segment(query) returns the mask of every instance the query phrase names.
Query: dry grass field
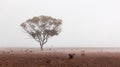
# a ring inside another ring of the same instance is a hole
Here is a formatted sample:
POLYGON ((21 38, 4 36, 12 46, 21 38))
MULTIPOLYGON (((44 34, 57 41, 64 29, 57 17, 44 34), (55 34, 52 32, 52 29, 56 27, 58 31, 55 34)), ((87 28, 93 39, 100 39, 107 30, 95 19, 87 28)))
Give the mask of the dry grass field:
POLYGON ((16 49, 4 48, 6 49, 0 49, 0 67, 120 67, 120 51, 117 49, 107 49, 109 50, 105 49, 70 49, 72 48, 68 49, 47 49, 43 51, 39 51, 39 49, 24 49, 20 48, 18 49, 14 48, 16 49), (75 54, 73 58, 71 59, 69 59, 69 55, 67 54, 73 54, 73 53, 75 54))

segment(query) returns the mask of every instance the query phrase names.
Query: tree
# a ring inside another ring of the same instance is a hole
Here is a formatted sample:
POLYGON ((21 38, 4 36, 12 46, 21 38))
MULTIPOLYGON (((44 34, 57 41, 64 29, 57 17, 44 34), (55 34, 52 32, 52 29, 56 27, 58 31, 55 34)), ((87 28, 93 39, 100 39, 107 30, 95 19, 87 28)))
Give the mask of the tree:
POLYGON ((62 24, 61 22, 63 21, 60 19, 53 18, 49 16, 45 16, 41 15, 43 16, 34 17, 31 19, 29 19, 22 23, 21 26, 30 36, 38 42, 39 42, 41 50, 43 50, 43 45, 49 40, 47 39, 53 36, 57 35, 61 32, 61 28, 60 28, 62 24))

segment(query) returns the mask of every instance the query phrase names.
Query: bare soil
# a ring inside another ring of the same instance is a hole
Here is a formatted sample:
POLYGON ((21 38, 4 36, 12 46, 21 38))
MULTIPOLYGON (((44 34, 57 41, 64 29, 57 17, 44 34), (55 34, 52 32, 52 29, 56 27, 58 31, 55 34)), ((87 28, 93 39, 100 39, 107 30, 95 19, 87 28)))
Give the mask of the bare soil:
POLYGON ((21 49, 0 49, 0 67, 120 67, 120 52, 119 50, 111 49, 108 50, 104 49, 98 49, 100 50, 96 49, 47 49, 43 51, 41 51, 38 49, 25 49, 19 48, 21 49), (75 54, 73 58, 71 59, 69 59, 69 55, 67 54, 75 54))

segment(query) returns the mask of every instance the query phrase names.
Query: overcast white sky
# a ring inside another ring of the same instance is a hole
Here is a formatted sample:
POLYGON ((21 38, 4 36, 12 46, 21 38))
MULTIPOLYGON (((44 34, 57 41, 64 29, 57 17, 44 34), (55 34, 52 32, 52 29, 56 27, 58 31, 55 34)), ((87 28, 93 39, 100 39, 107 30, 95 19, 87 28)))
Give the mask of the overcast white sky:
POLYGON ((55 36, 49 39, 45 47, 120 47, 120 1, 118 0, 0 0, 0 47, 39 47, 39 43, 38 43, 29 37, 27 33, 26 34, 20 26, 20 24, 26 20, 35 16, 46 15, 51 16, 55 18, 58 18, 63 20, 62 31, 58 36, 55 36))

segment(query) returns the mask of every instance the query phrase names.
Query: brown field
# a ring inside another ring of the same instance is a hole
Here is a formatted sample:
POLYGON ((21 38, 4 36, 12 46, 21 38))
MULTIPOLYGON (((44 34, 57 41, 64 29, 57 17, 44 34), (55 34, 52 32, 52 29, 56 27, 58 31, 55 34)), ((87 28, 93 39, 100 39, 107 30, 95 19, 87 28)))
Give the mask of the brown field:
POLYGON ((85 48, 87 49, 78 48, 70 49, 72 48, 67 49, 63 48, 62 50, 62 48, 56 49, 46 49, 43 51, 41 51, 37 48, 32 49, 31 47, 31 49, 13 48, 15 49, 11 48, 13 49, 7 48, 1 48, 0 51, 0 67, 120 67, 120 49, 101 49, 101 48, 99 49, 95 48, 97 49, 93 49, 85 48), (72 54, 73 53, 75 54, 73 59, 68 59, 68 54, 72 54))

